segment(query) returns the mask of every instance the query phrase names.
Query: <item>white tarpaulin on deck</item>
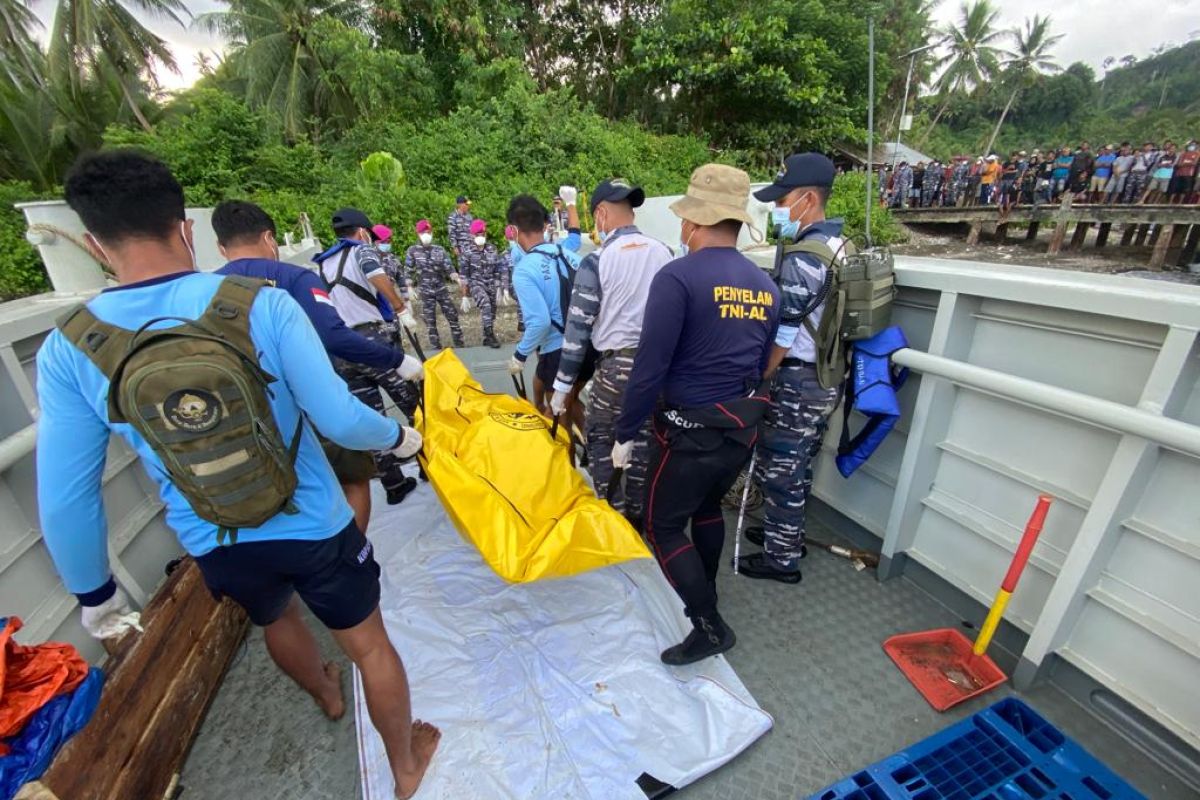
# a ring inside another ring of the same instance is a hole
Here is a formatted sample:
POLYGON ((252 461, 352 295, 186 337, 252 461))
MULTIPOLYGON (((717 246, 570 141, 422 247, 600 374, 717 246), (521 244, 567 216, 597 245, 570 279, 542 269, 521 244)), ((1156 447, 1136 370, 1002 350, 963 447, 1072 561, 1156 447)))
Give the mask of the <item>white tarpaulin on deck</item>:
MULTIPOLYGON (((633 561, 563 579, 508 585, 485 564, 477 550, 458 535, 429 485, 424 484, 398 507, 386 506, 376 484, 370 536, 382 569, 382 611, 390 635, 405 661, 412 690, 414 716, 437 724, 444 732, 439 751, 416 798, 469 798, 645 800, 636 782, 643 773, 680 788, 723 765, 771 728, 772 719, 759 708, 723 656, 685 668, 668 668, 659 661, 659 652, 680 640, 689 627, 680 602, 652 560, 633 561)), ((370 722, 356 674, 355 701, 364 800, 392 800, 395 791, 381 741, 370 722)))

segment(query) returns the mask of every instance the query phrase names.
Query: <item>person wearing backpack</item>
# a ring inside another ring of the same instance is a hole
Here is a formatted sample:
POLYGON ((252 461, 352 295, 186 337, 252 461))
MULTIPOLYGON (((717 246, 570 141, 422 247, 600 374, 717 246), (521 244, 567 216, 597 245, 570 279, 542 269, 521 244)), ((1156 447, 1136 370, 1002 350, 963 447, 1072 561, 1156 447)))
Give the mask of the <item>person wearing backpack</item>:
MULTIPOLYGON (((644 190, 618 178, 602 181, 590 196, 590 208, 602 245, 583 258, 572 288, 561 360, 554 383, 551 410, 556 415, 564 414, 572 396, 596 373, 590 391, 585 425, 590 475, 602 496, 613 474, 611 453, 615 440, 614 427, 633 365, 642 328, 650 283, 659 270, 675 256, 664 243, 642 233, 636 225, 634 210, 645 202, 644 190)), ((630 468, 625 471, 624 493, 613 502, 639 531, 642 527, 644 489, 650 435, 648 422, 635 442, 630 468)))
MULTIPOLYGON (((564 185, 558 192, 567 204, 572 225, 567 238, 561 245, 551 241, 550 215, 547 209, 532 195, 518 195, 512 199, 507 210, 507 223, 517 228, 511 249, 513 262, 513 287, 524 317, 525 331, 509 362, 508 370, 513 376, 523 372, 527 358, 536 352, 538 356, 534 382, 534 405, 541 411, 547 411, 546 390, 552 386, 559 367, 565 322, 574 275, 580 264, 579 250, 581 239, 576 208, 577 189, 564 185)), ((583 419, 575 418, 576 425, 582 427, 583 419)), ((575 403, 567 410, 574 415, 575 403)))
MULTIPOLYGON (((223 275, 238 275, 265 280, 271 285, 288 292, 308 315, 330 357, 382 370, 395 370, 402 380, 417 382, 423 378, 423 366, 417 358, 398 349, 364 337, 348 328, 336 311, 321 280, 313 271, 280 261, 274 220, 257 205, 243 201, 225 201, 214 209, 211 221, 221 253, 229 262, 216 273, 223 275)), ((374 460, 370 452, 346 450, 324 439, 322 444, 345 495, 355 513, 356 524, 364 534, 367 530, 371 511, 370 480, 377 474, 374 460)), ((414 478, 405 478, 409 490, 417 488, 414 478)))
POLYGON ((757 200, 776 203, 771 216, 781 242, 805 243, 818 252, 790 252, 783 257, 778 278, 783 301, 780 322, 768 370, 775 375, 771 393, 771 409, 764 420, 757 474, 765 500, 765 518, 761 533, 747 531, 747 538, 763 545, 764 551, 741 557, 738 572, 748 577, 798 584, 801 580, 800 565, 804 544, 806 505, 812 486, 813 459, 818 455, 830 415, 838 403, 839 387, 825 388, 817 374, 819 358, 815 336, 826 309, 823 296, 831 258, 840 258, 845 245, 842 220, 825 220, 825 206, 834 182, 834 164, 825 156, 814 152, 790 155, 773 183, 755 193, 757 200))
MULTIPOLYGON (((343 207, 332 215, 331 224, 339 241, 313 259, 333 305, 345 323, 358 334, 385 346, 400 347, 393 324, 385 318, 385 309, 397 312, 397 322, 414 331, 417 324, 410 309, 406 307, 382 262, 379 251, 373 246, 372 222, 361 210, 343 207)), ((381 369, 364 364, 338 359, 334 367, 357 397, 380 413, 386 412, 384 391, 392 398, 401 412, 411 421, 418 405, 418 392, 413 383, 401 379, 393 369, 381 369)), ((377 452, 373 455, 389 504, 399 504, 415 487, 414 480, 405 476, 398 461, 389 454, 377 452)))
POLYGON ((404 667, 389 639, 379 608, 380 570, 320 447, 316 431, 350 449, 385 451, 410 459, 421 447, 420 435, 360 403, 337 376, 310 320, 288 294, 247 278, 197 272, 182 188, 163 163, 131 150, 112 150, 82 156, 64 180, 66 201, 82 220, 88 247, 116 273, 117 284, 64 315, 37 353, 39 415, 36 452, 39 517, 44 542, 66 589, 80 600, 83 628, 98 639, 120 630, 130 602, 110 572, 102 484, 111 432, 120 436, 138 454, 165 507, 165 520, 198 566, 210 590, 243 606, 253 623, 262 627, 270 657, 335 720, 346 712, 337 664, 326 664, 294 598, 297 593, 360 671, 370 717, 383 739, 400 798, 414 794, 441 738, 437 727, 413 719, 404 667))

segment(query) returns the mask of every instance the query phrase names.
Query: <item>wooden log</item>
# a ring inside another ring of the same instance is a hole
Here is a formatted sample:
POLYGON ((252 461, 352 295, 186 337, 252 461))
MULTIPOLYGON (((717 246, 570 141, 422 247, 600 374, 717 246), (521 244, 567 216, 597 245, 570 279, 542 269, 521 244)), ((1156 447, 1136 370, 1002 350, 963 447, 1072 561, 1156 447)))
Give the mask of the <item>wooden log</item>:
POLYGON ((981 228, 981 224, 977 222, 971 224, 966 240, 966 244, 969 246, 976 245, 979 239, 981 228))
POLYGON ((1129 246, 1133 241, 1134 236, 1137 230, 1137 226, 1126 222, 1123 226, 1122 237, 1120 242, 1121 246, 1129 246))
POLYGON ((1036 240, 1040 226, 1040 222, 1034 221, 1029 224, 1027 229, 1025 238, 1028 241, 1036 240))
POLYGON ((1142 224, 1137 226, 1137 230, 1134 242, 1134 246, 1141 246, 1145 243, 1147 235, 1149 231, 1149 224, 1142 224))
POLYGON ((1164 265, 1172 236, 1174 225, 1167 224, 1160 227, 1159 235, 1155 244, 1151 257, 1149 266, 1151 270, 1161 270, 1164 265))
POLYGON ((1148 246, 1155 247, 1162 233, 1163 228, 1162 225, 1154 225, 1150 233, 1147 243, 1148 246))
POLYGON ((190 744, 194 726, 186 725, 187 714, 194 714, 196 725, 213 696, 225 667, 249 625, 243 611, 227 600, 218 605, 204 584, 198 568, 189 557, 180 564, 142 611, 143 633, 124 636, 104 666, 107 678, 97 710, 89 724, 66 744, 41 780, 55 795, 72 800, 125 800, 129 798, 160 798, 190 744), (167 778, 154 792, 121 795, 114 793, 117 779, 127 769, 152 771, 167 778), (163 760, 162 769, 143 762, 142 750, 148 747, 147 732, 153 729, 158 737, 182 742, 182 750, 175 760, 163 760), (216 673, 196 673, 193 661, 202 657, 219 663, 216 673), (187 685, 176 680, 184 674, 208 680, 187 685), (171 733, 157 721, 164 713, 175 727, 171 733), (209 643, 204 637, 219 631, 223 636, 209 643))
POLYGON ((1184 237, 1187 235, 1188 225, 1175 224, 1170 240, 1169 249, 1177 249, 1182 247, 1184 243, 1184 237))
POLYGON ((1066 234, 1067 223, 1061 219, 1056 222, 1054 231, 1051 237, 1048 250, 1048 254, 1052 256, 1059 254, 1066 234))
POLYGON ((1078 250, 1084 245, 1088 233, 1091 227, 1092 223, 1088 222, 1081 222, 1076 225, 1072 238, 1070 246, 1070 250, 1078 250))
POLYGON ((1101 248, 1105 246, 1113 223, 1101 223, 1097 230, 1097 235, 1095 245, 1097 248, 1101 248))
POLYGON ((1182 268, 1186 268, 1196 260, 1197 252, 1200 247, 1200 224, 1193 224, 1191 226, 1178 260, 1178 266, 1182 268))
POLYGON ((995 232, 995 239, 1001 243, 1004 243, 1007 239, 1008 235, 1009 223, 1005 222, 997 225, 995 232))

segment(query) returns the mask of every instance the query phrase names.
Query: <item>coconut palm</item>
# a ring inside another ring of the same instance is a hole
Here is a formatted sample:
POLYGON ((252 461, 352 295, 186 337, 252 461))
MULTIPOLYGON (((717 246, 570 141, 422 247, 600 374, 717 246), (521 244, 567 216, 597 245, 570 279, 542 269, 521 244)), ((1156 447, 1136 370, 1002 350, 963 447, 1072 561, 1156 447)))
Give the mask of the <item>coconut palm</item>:
POLYGON ((41 75, 38 66, 40 52, 32 33, 40 24, 25 0, 0 0, 0 74, 12 83, 40 83, 41 75))
POLYGON ((1050 35, 1051 17, 1036 15, 1032 18, 1025 20, 1024 29, 1014 29, 1011 33, 1015 46, 1013 50, 1006 54, 1004 62, 1004 79, 1012 86, 1008 99, 993 131, 984 152, 990 152, 1002 126, 1018 94, 1034 75, 1045 72, 1055 72, 1061 70, 1049 52, 1062 38, 1061 34, 1050 35))
POLYGON ((923 146, 955 94, 970 91, 993 78, 998 71, 1002 52, 999 42, 1008 33, 996 26, 1000 13, 988 0, 975 0, 969 4, 965 2, 960 6, 960 22, 956 25, 952 24, 944 30, 942 42, 949 52, 935 65, 942 71, 934 86, 941 101, 937 113, 917 144, 918 149, 923 146))
POLYGON ((342 112, 353 109, 342 79, 321 61, 313 38, 319 34, 319 23, 325 20, 353 25, 362 24, 364 8, 360 0, 225 0, 230 10, 199 15, 195 23, 198 27, 226 38, 232 46, 229 62, 235 73, 246 82, 246 98, 251 105, 272 109, 282 121, 285 136, 294 141, 305 133, 310 117, 327 111, 342 112))
POLYGON ((189 15, 182 0, 59 0, 54 19, 48 56, 51 79, 58 85, 67 87, 78 97, 87 82, 102 73, 111 73, 119 82, 126 104, 141 126, 149 131, 150 125, 140 107, 146 81, 154 84, 154 67, 158 65, 175 72, 177 67, 167 43, 140 23, 133 14, 134 10, 183 25, 181 17, 189 15))

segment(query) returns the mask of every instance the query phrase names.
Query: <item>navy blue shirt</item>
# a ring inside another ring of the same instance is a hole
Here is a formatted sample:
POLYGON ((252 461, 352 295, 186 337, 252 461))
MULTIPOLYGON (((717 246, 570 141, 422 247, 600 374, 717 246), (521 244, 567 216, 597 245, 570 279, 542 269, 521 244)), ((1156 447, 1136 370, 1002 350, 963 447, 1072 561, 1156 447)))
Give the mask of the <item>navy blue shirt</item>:
POLYGON ((273 285, 289 293, 299 304, 314 326, 325 349, 330 355, 347 361, 379 369, 394 369, 400 365, 404 355, 401 349, 388 347, 364 337, 347 327, 337 312, 320 277, 315 272, 294 265, 268 259, 238 259, 230 262, 216 272, 222 275, 238 275, 267 280, 273 285))
POLYGON ((745 396, 748 388, 759 384, 768 361, 779 320, 779 291, 769 276, 734 248, 707 248, 669 262, 657 273, 650 286, 639 347, 616 427, 617 441, 624 442, 633 439, 661 396, 664 405, 683 409, 700 407, 745 396))

